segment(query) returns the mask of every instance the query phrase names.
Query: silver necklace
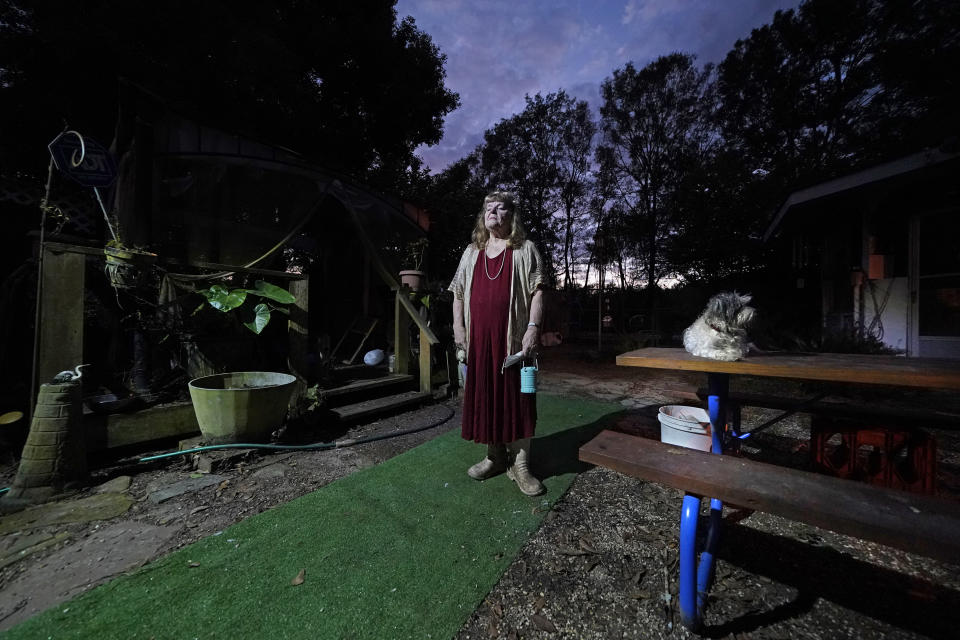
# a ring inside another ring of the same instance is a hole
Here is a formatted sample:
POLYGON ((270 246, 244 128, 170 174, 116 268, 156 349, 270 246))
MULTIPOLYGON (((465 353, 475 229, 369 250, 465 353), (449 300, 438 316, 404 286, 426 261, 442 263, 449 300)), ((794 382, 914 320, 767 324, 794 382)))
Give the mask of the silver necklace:
POLYGON ((488 279, 492 281, 497 279, 502 271, 505 261, 505 257, 507 248, 505 246, 502 252, 501 264, 495 276, 490 276, 487 264, 488 260, 485 249, 484 252, 484 265, 485 273, 488 279))

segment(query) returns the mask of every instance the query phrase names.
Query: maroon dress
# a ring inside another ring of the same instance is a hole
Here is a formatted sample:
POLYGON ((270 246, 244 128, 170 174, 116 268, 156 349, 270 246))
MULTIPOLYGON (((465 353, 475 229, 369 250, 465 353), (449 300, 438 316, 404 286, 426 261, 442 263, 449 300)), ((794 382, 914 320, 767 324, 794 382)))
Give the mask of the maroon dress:
POLYGON ((485 251, 481 251, 474 270, 470 300, 470 334, 462 418, 462 438, 480 443, 493 444, 508 443, 533 436, 536 422, 536 395, 520 393, 520 366, 516 365, 501 373, 501 367, 507 352, 507 333, 509 313, 513 249, 507 248, 504 256, 498 255, 492 259, 487 259, 485 251), (487 275, 500 272, 492 281, 487 275))

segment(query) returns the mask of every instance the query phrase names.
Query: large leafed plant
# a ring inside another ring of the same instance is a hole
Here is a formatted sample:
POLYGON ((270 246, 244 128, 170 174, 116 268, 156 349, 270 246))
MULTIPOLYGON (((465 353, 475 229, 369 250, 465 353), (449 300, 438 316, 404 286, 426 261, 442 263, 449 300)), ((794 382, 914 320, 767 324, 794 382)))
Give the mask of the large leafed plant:
POLYGON ((207 289, 197 291, 206 298, 210 306, 224 313, 236 310, 243 325, 256 334, 260 334, 270 321, 272 311, 278 311, 284 313, 289 313, 286 308, 274 306, 270 301, 284 305, 295 302, 296 298, 289 291, 263 281, 257 280, 253 289, 241 288, 230 289, 220 285, 213 285, 207 289), (254 305, 244 304, 251 296, 267 300, 254 305))

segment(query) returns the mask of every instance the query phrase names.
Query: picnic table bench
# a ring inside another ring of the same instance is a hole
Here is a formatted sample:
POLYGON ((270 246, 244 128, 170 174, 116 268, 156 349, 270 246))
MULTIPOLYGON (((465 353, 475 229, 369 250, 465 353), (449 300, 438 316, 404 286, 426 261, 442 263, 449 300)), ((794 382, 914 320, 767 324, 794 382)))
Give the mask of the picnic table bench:
POLYGON ((689 493, 716 498, 726 503, 764 512, 960 565, 960 503, 918 494, 879 487, 734 456, 722 456, 677 446, 638 436, 605 430, 581 447, 579 457, 582 461, 612 469, 629 476, 669 486, 689 493))
POLYGON ((696 562, 696 526, 680 526, 680 584, 697 585, 695 609, 681 604, 681 617, 686 627, 697 630, 713 576, 714 559, 719 541, 719 523, 723 503, 759 511, 960 565, 960 503, 755 461, 740 457, 721 455, 671 445, 647 438, 605 430, 580 448, 579 457, 582 461, 611 469, 632 477, 669 486, 685 492, 681 522, 699 519, 701 497, 711 497, 711 525, 700 561, 696 562))

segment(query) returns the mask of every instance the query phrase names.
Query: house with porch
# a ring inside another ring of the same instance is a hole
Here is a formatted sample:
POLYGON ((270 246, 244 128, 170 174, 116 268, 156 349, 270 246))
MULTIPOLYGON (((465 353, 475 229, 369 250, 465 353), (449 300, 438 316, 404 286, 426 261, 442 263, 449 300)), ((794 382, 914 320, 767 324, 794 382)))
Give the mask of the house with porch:
MULTIPOLYGON (((85 362, 92 366, 84 372, 85 430, 90 451, 188 434, 198 427, 188 400, 183 398, 189 378, 230 371, 287 371, 301 381, 291 409, 311 385, 350 386, 344 394, 328 388, 331 411, 342 418, 424 401, 447 376, 434 362, 446 363, 424 305, 398 282, 403 247, 427 235, 430 220, 423 209, 381 194, 294 151, 205 124, 166 105, 163 100, 136 86, 123 86, 112 152, 118 168, 117 183, 100 191, 111 223, 89 197, 78 205, 59 207, 69 219, 46 237, 32 233, 40 266, 38 288, 28 268, 13 286, 3 287, 7 299, 0 327, 15 327, 35 290, 39 299, 32 365, 27 347, 4 354, 11 370, 33 387, 5 397, 5 404, 27 412, 38 385, 49 381, 57 372, 85 362), (252 288, 258 279, 291 292, 297 301, 278 311, 259 335, 206 305, 197 291, 219 283, 229 288, 252 288), (105 264, 105 244, 114 234, 124 247, 150 253, 139 280, 119 282, 105 264), (364 365, 363 353, 376 349, 394 353, 392 372, 385 357, 374 368, 364 365), (390 392, 382 402, 353 407, 367 387, 390 392), (346 409, 334 408, 333 396, 343 397, 346 409), (347 371, 334 381, 329 374, 334 369, 347 371)), ((37 201, 24 191, 22 209, 36 212, 37 201)), ((5 192, 15 193, 17 187, 7 179, 5 192)))
POLYGON ((926 150, 790 193, 766 230, 764 240, 780 239, 790 250, 794 279, 790 288, 819 290, 823 335, 845 335, 855 339, 876 341, 911 357, 960 357, 960 216, 960 151, 945 148, 926 150))

